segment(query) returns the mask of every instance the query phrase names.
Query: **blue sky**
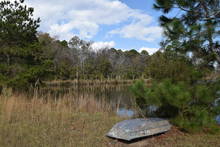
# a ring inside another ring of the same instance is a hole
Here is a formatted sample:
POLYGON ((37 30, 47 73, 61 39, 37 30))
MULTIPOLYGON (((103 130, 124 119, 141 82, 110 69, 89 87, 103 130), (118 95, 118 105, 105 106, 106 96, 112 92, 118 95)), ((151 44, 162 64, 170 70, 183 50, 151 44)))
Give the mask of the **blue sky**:
POLYGON ((38 29, 43 32, 47 32, 54 36, 62 40, 69 40, 72 36, 76 35, 83 39, 88 40, 94 41, 94 48, 113 47, 120 49, 126 50, 131 49, 135 49, 139 51, 143 50, 147 50, 151 54, 156 51, 159 47, 159 43, 162 38, 162 29, 158 23, 158 19, 161 14, 162 13, 153 9, 153 4, 154 0, 55 0, 26 0, 27 4, 35 8, 35 17, 41 17, 41 27, 38 29))

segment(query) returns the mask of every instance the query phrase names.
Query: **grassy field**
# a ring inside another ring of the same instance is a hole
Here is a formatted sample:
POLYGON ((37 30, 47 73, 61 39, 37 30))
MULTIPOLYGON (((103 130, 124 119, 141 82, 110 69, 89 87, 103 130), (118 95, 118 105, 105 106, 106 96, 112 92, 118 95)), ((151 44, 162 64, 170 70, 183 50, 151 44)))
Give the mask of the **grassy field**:
POLYGON ((15 146, 20 147, 48 146, 52 147, 71 146, 103 146, 107 143, 108 139, 104 136, 114 123, 115 123, 121 120, 110 112, 110 108, 103 102, 99 102, 95 101, 92 97, 88 100, 81 98, 76 99, 71 97, 70 95, 66 95, 63 99, 61 98, 57 100, 46 99, 41 99, 35 96, 31 99, 29 99, 23 95, 14 95, 8 97, 0 96, 0 146, 9 147, 15 146))
POLYGON ((184 134, 175 129, 174 129, 166 134, 141 140, 139 141, 128 144, 120 141, 109 139, 105 135, 114 124, 124 119, 116 116, 108 105, 103 101, 96 101, 94 97, 84 98, 80 97, 76 98, 70 95, 66 95, 61 98, 54 100, 52 100, 50 96, 44 96, 44 98, 40 98, 36 95, 30 98, 24 95, 8 95, 4 96, 0 96, 0 146, 5 147, 79 147, 89 147, 114 146, 118 147, 135 146, 165 146, 169 147, 176 146, 190 146, 188 147, 195 146, 214 147, 220 146, 220 134, 211 135, 201 134, 193 134, 195 135, 184 134))

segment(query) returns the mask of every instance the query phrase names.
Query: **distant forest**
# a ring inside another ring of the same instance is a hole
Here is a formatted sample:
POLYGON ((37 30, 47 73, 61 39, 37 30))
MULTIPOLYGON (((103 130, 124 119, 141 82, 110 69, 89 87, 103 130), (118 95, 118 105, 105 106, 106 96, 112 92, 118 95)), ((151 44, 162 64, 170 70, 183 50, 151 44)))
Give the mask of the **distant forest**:
POLYGON ((70 41, 61 41, 56 39, 45 33, 41 33, 37 31, 40 23, 40 18, 34 20, 33 15, 34 9, 23 5, 24 1, 17 1, 11 2, 6 0, 0 2, 0 71, 0 86, 2 87, 6 86, 20 89, 25 88, 34 87, 41 84, 42 81, 55 80, 90 79, 130 79, 147 78, 151 75, 148 71, 148 64, 151 57, 148 55, 147 51, 138 52, 134 49, 127 51, 112 48, 110 49, 105 48, 95 51, 91 48, 92 42, 83 40, 74 35, 70 41))
MULTIPOLYGON (((166 79, 171 79, 174 81, 187 81, 195 75, 200 78, 214 71, 220 62, 220 51, 218 38, 219 32, 219 16, 217 6, 213 3, 213 9, 209 8, 217 17, 210 16, 207 20, 202 20, 204 11, 198 12, 199 16, 195 16, 187 15, 183 17, 171 19, 164 16, 160 16, 160 23, 164 30, 165 39, 161 43, 161 50, 150 56, 147 51, 138 52, 134 49, 126 51, 113 48, 109 49, 105 48, 95 51, 91 48, 92 42, 83 40, 76 36, 74 36, 68 41, 57 40, 46 33, 40 33, 36 30, 39 28, 40 18, 34 19, 33 15, 34 9, 23 4, 25 0, 15 1, 13 2, 6 0, 0 2, 0 87, 26 88, 33 87, 40 85, 42 81, 59 80, 88 79, 117 79, 121 80, 126 79, 152 78, 157 80, 166 79), (198 26, 193 22, 197 18, 198 26)), ((159 10, 164 5, 163 1, 157 1, 161 6, 154 7, 159 10)))
POLYGON ((43 45, 45 54, 47 55, 47 58, 51 59, 54 73, 53 78, 58 79, 66 80, 67 79, 135 79, 147 76, 146 70, 146 66, 147 61, 150 57, 147 51, 138 52, 134 49, 126 51, 121 51, 123 50, 113 48, 109 49, 110 48, 105 48, 98 50, 94 50, 92 47, 92 42, 85 41, 76 36, 72 37, 72 38, 69 42, 65 41, 61 41, 50 37, 49 34, 43 33, 38 33, 37 38, 38 36, 39 43, 43 45))

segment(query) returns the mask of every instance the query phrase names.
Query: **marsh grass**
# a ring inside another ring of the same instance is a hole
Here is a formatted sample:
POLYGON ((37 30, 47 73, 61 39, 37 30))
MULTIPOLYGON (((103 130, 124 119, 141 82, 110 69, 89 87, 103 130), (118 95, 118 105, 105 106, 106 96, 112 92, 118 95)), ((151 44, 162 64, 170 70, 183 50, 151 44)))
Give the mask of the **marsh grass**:
POLYGON ((128 144, 116 140, 108 139, 105 135, 115 123, 116 123, 126 118, 120 118, 115 115, 111 106, 103 100, 97 101, 93 95, 87 95, 77 97, 71 94, 62 95, 55 98, 49 94, 45 94, 43 95, 37 92, 32 97, 22 94, 15 94, 9 95, 6 90, 6 94, 0 96, 0 146, 5 147, 82 147, 104 147, 108 146, 115 147, 123 147, 132 146, 137 147, 141 146, 170 147, 186 147, 184 146, 194 147, 198 146, 205 147, 220 146, 220 134, 182 134, 176 133, 175 131, 171 131, 164 135, 141 140, 141 141, 128 144))
POLYGON ((105 135, 110 128, 111 128, 113 124, 121 119, 115 116, 114 116, 110 107, 103 101, 98 101, 91 97, 88 99, 80 97, 78 98, 71 97, 71 95, 66 95, 61 98, 54 100, 49 97, 45 99, 40 98, 35 95, 32 99, 28 98, 24 95, 15 95, 7 97, 5 96, 0 96, 0 145, 5 147, 10 146, 26 147, 43 146, 59 147, 64 146, 105 146, 107 139, 105 135))

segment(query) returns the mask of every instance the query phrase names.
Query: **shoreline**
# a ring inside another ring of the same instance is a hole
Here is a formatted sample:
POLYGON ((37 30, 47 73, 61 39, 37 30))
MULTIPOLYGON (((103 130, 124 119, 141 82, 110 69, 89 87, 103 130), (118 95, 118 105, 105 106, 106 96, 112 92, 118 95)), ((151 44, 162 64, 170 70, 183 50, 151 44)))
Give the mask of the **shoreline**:
MULTIPOLYGON (((47 86, 67 86, 84 85, 98 85, 96 84, 101 85, 130 85, 132 84, 137 80, 139 79, 131 80, 123 80, 111 79, 107 80, 109 79, 105 80, 59 80, 47 81, 43 81, 43 83, 47 86)), ((148 83, 150 82, 150 79, 144 79, 145 82, 148 83)))
POLYGON ((104 102, 101 103, 94 100, 88 101, 80 98, 76 101, 72 101, 68 96, 64 99, 59 99, 55 101, 50 100, 46 101, 40 97, 36 97, 31 100, 22 95, 14 95, 6 97, 0 95, 0 132, 1 130, 0 139, 0 144, 5 147, 14 146, 20 147, 25 146, 83 146, 87 147, 94 146, 109 146, 128 147, 126 146, 134 147, 139 146, 154 147, 161 146, 168 147, 172 144, 173 147, 184 146, 194 146, 209 147, 220 145, 220 139, 219 141, 220 134, 208 134, 204 133, 192 134, 184 133, 178 130, 178 128, 173 127, 173 129, 164 134, 154 136, 142 139, 135 142, 129 142, 129 143, 118 140, 110 139, 104 135, 117 123, 128 118, 120 118, 112 113, 110 109, 107 108, 104 102))

